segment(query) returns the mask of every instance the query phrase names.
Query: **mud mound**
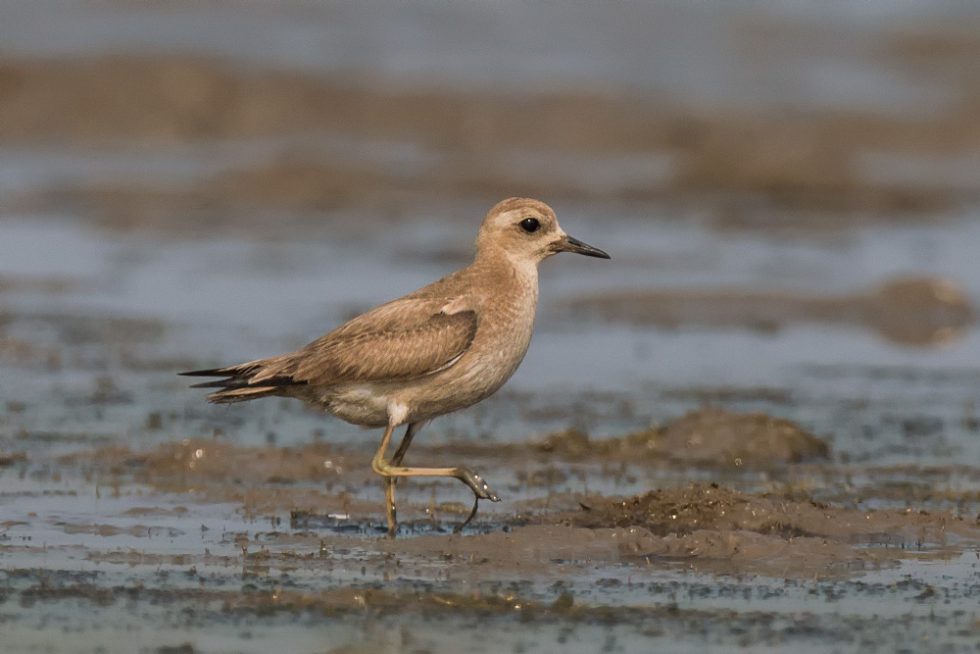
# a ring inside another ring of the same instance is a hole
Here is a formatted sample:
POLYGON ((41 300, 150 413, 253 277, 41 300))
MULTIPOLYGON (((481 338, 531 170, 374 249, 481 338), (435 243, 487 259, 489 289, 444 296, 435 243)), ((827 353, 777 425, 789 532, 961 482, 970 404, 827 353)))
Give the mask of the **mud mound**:
POLYGON ((695 569, 725 574, 756 574, 780 576, 848 575, 863 569, 893 565, 901 558, 942 558, 947 548, 980 543, 980 529, 974 522, 945 512, 905 511, 864 511, 739 492, 716 485, 693 484, 687 488, 660 490, 623 500, 600 499, 583 505, 583 510, 565 517, 567 523, 604 533, 611 529, 620 529, 620 554, 624 559, 637 558, 650 562, 656 559, 680 561, 695 569))
POLYGON ((165 492, 192 493, 202 500, 222 502, 241 502, 246 513, 261 513, 299 508, 314 508, 328 511, 362 505, 349 499, 348 483, 360 484, 370 476, 370 469, 347 472, 347 458, 328 445, 316 443, 295 447, 247 447, 212 439, 185 439, 178 442, 164 444, 149 451, 139 452, 126 447, 111 446, 61 457, 59 463, 69 468, 76 467, 87 476, 98 478, 100 484, 117 488, 130 481, 144 484, 165 492))
POLYGON ((884 284, 868 297, 864 310, 864 320, 878 333, 891 341, 908 345, 939 344, 948 342, 962 336, 975 321, 976 313, 965 290, 951 280, 931 277, 903 277, 884 284))
POLYGON ((299 447, 273 448, 255 448, 239 446, 217 440, 197 439, 185 439, 179 442, 167 443, 149 452, 134 452, 126 448, 103 448, 88 458, 83 455, 71 455, 61 460, 67 463, 80 459, 90 460, 102 469, 115 474, 132 474, 142 481, 181 479, 190 484, 200 481, 211 483, 245 483, 284 484, 325 480, 344 468, 329 446, 316 444, 299 447))
POLYGON ((580 513, 569 518, 573 524, 589 528, 640 527, 656 535, 686 535, 705 530, 716 532, 751 532, 791 539, 797 537, 817 537, 844 543, 895 546, 920 546, 924 543, 944 544, 950 536, 980 539, 980 530, 953 514, 907 511, 864 511, 833 507, 810 501, 799 501, 739 492, 713 484, 694 484, 685 488, 658 490, 624 500, 602 500, 589 505, 580 513))
POLYGON ((657 444, 659 449, 673 460, 693 463, 758 467, 766 467, 780 463, 793 463, 811 459, 827 459, 830 449, 824 441, 804 430, 793 422, 761 413, 739 414, 716 408, 707 408, 689 413, 657 431, 657 444))
POLYGON ((765 469, 778 465, 828 457, 830 449, 827 443, 790 421, 760 413, 740 414, 717 408, 704 408, 690 413, 666 425, 611 439, 591 440, 588 435, 576 430, 560 432, 552 435, 536 446, 539 451, 574 460, 599 457, 613 459, 670 461, 687 464, 717 467, 741 467, 765 469))

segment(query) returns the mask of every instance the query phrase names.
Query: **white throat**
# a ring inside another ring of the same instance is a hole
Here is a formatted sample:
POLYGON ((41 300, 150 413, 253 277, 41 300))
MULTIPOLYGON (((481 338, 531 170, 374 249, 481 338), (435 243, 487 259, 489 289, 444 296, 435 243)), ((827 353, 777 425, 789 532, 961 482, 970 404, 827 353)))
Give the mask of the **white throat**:
POLYGON ((537 285, 538 279, 538 267, 539 261, 525 256, 517 256, 505 251, 505 256, 518 277, 523 281, 537 285))

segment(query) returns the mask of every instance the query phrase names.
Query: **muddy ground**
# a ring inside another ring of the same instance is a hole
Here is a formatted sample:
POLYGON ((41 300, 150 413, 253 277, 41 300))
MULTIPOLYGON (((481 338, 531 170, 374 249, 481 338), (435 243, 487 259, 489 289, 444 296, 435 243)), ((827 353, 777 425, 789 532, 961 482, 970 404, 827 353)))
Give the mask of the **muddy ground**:
POLYGON ((980 295, 980 120, 978 13, 935 6, 795 13, 772 7, 713 10, 638 3, 601 11, 582 4, 564 21, 520 3, 503 3, 492 21, 473 8, 439 5, 439 11, 286 2, 236 13, 211 3, 59 2, 54 12, 8 2, 0 12, 0 635, 10 652, 542 652, 723 651, 976 651, 980 636, 980 336, 976 319, 980 295), (416 481, 398 484, 400 536, 386 539, 381 485, 369 467, 379 436, 275 398, 233 408, 210 406, 175 373, 289 350, 374 304, 409 291, 466 263, 478 220, 495 200, 520 193, 550 201, 567 231, 614 254, 608 265, 568 256, 544 263, 536 338, 520 371, 495 398, 427 426, 409 452, 410 464, 466 464, 484 475, 504 501, 486 504, 461 534, 472 501, 459 483, 416 481))

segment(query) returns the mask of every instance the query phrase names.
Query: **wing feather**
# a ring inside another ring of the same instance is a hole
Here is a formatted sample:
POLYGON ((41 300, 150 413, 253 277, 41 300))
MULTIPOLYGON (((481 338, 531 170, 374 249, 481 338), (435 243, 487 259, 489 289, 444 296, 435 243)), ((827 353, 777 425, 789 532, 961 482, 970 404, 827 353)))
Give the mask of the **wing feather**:
MULTIPOLYGON (((470 347, 476 332, 477 316, 474 311, 468 310, 446 314, 442 310, 447 301, 409 298, 392 302, 360 316, 315 341, 289 357, 285 369, 271 376, 287 375, 296 383, 316 385, 346 382, 408 379, 432 374, 452 364, 470 347)), ((263 379, 253 378, 251 383, 261 383, 263 379)))

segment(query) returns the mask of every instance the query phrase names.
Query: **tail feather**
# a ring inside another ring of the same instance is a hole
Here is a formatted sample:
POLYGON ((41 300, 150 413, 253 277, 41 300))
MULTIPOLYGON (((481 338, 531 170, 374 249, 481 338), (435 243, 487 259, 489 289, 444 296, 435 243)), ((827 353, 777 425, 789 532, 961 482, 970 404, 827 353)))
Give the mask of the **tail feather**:
POLYGON ((235 367, 225 368, 203 369, 201 370, 187 371, 176 373, 180 376, 192 376, 213 377, 229 375, 237 366, 235 367))
POLYGON ((228 388, 226 389, 248 387, 248 382, 243 379, 226 378, 226 379, 217 380, 213 381, 194 384, 189 387, 193 388, 228 388))
POLYGON ((212 393, 207 396, 208 402, 219 404, 228 404, 246 401, 274 395, 281 389, 274 387, 255 386, 251 387, 233 388, 212 393))
POLYGON ((222 389, 207 396, 208 401, 212 403, 235 403, 277 394, 285 387, 300 385, 305 385, 306 381, 298 381, 286 374, 277 374, 275 359, 253 361, 229 367, 198 370, 178 373, 183 376, 202 377, 220 377, 224 378, 191 385, 192 388, 213 388, 222 389))

